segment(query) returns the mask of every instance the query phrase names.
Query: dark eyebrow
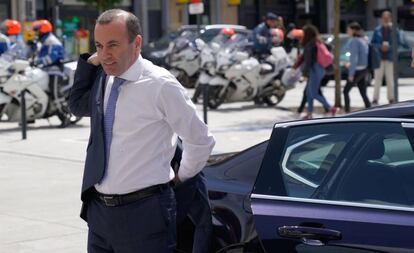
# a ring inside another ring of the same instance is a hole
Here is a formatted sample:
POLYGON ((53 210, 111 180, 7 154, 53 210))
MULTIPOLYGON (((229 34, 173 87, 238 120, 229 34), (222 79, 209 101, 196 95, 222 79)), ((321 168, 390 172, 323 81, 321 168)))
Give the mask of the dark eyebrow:
POLYGON ((106 43, 109 44, 113 44, 114 43, 119 44, 119 41, 113 40, 110 41, 106 43))

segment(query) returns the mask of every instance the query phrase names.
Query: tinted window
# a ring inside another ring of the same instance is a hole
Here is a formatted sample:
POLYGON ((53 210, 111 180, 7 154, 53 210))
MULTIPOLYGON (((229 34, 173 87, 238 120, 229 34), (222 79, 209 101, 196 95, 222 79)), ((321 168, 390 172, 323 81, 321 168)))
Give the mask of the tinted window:
POLYGON ((332 199, 366 203, 402 206, 414 206, 414 154, 411 145, 405 132, 400 127, 390 127, 389 133, 375 134, 366 141, 370 144, 361 150, 358 158, 343 176, 339 183, 335 194, 332 195, 332 199))
POLYGON ((312 135, 312 133, 304 135, 300 128, 298 129, 294 129, 290 132, 281 165, 287 189, 289 196, 300 197, 310 197, 315 190, 320 184, 337 159, 338 155, 342 151, 346 144, 351 139, 351 134, 322 134, 312 135))
POLYGON ((397 206, 414 207, 414 154, 411 143, 400 123, 385 123, 381 122, 359 123, 343 123, 291 127, 284 143, 273 144, 269 145, 275 147, 281 146, 282 150, 273 152, 274 159, 281 174, 282 182, 278 183, 278 175, 271 172, 270 165, 262 165, 262 171, 265 167, 269 172, 260 172, 258 182, 263 185, 257 186, 257 193, 303 198, 320 199, 350 202, 397 206), (276 193, 275 190, 280 183, 284 185, 285 192, 276 193), (270 182, 269 175, 273 175, 274 179, 270 182))
POLYGON ((200 38, 207 43, 211 41, 220 31, 222 29, 207 29, 205 32, 200 35, 200 38))

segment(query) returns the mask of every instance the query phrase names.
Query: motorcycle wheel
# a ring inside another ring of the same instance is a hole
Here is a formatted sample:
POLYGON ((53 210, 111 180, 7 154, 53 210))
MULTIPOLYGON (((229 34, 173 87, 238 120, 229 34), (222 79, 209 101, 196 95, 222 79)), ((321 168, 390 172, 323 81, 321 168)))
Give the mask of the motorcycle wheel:
POLYGON ((78 117, 72 114, 69 109, 68 107, 64 106, 63 108, 62 106, 62 111, 57 111, 57 113, 56 113, 61 123, 60 127, 63 128, 67 127, 67 126, 75 124, 81 120, 82 118, 83 117, 78 117))
POLYGON ((191 79, 184 71, 180 71, 179 76, 178 74, 177 80, 186 88, 194 88, 194 84, 191 79))
POLYGON ((78 117, 73 115, 74 114, 68 113, 64 113, 58 112, 57 115, 61 123, 60 127, 63 128, 67 127, 67 126, 75 124, 82 119, 82 117, 78 117))
POLYGON ((223 103, 227 93, 227 91, 225 91, 220 97, 220 94, 222 87, 211 86, 209 87, 208 96, 208 105, 210 109, 216 109, 223 103))
POLYGON ((263 97, 263 101, 269 106, 274 106, 280 103, 283 99, 286 93, 286 90, 284 86, 280 85, 273 90, 272 94, 263 97))

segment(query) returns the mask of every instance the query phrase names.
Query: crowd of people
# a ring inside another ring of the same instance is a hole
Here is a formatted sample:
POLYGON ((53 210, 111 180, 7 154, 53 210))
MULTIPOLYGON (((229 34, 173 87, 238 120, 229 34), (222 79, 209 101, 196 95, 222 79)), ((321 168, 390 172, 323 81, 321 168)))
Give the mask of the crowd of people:
MULTIPOLYGON (((349 40, 347 45, 350 56, 349 61, 345 66, 347 70, 347 77, 343 92, 345 102, 344 107, 344 112, 350 112, 351 108, 351 99, 349 94, 352 87, 357 86, 366 108, 377 105, 380 98, 380 87, 385 76, 389 103, 395 103, 394 86, 394 74, 392 58, 393 57, 392 44, 393 43, 391 34, 392 26, 391 13, 388 11, 384 11, 381 16, 381 24, 375 29, 371 40, 365 35, 362 26, 355 21, 347 25, 347 33, 349 40), (368 75, 373 71, 374 73, 374 91, 372 104, 367 94, 368 75)), ((326 113, 336 114, 337 108, 331 106, 324 96, 321 89, 321 82, 325 75, 326 68, 332 68, 332 66, 324 67, 319 63, 320 55, 319 49, 324 42, 321 38, 318 30, 316 26, 310 24, 306 25, 300 29, 296 29, 295 25, 289 24, 287 29, 284 27, 283 18, 270 12, 265 16, 265 20, 256 27, 253 31, 252 39, 254 46, 254 52, 259 55, 269 54, 271 49, 276 42, 280 42, 275 35, 275 29, 278 29, 287 35, 282 45, 289 51, 292 47, 292 39, 298 39, 300 52, 294 65, 295 69, 300 68, 306 83, 301 105, 298 108, 298 113, 301 113, 307 104, 307 112, 304 118, 308 119, 313 117, 313 101, 316 100, 322 104, 326 113)), ((398 39, 397 43, 401 43, 398 39)))

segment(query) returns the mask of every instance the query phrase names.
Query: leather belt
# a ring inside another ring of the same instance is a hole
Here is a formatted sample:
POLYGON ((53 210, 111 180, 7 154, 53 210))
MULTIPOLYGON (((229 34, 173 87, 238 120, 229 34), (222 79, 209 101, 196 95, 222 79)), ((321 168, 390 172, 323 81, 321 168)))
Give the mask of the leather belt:
POLYGON ((102 194, 95 190, 94 197, 99 201, 108 207, 112 207, 129 204, 137 201, 160 193, 170 188, 170 182, 167 183, 155 185, 133 192, 125 194, 102 194))

